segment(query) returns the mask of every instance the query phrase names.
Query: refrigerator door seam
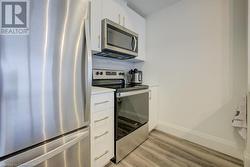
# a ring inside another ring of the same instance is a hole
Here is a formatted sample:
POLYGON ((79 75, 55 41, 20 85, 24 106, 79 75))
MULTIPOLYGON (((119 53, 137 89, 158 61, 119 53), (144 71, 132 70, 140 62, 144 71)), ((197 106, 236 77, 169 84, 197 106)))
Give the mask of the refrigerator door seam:
POLYGON ((84 132, 77 134, 75 139, 72 140, 68 142, 63 145, 58 147, 55 149, 32 160, 22 164, 17 167, 21 167, 34 166, 38 165, 43 162, 57 155, 71 147, 82 140, 88 136, 88 132, 84 132))

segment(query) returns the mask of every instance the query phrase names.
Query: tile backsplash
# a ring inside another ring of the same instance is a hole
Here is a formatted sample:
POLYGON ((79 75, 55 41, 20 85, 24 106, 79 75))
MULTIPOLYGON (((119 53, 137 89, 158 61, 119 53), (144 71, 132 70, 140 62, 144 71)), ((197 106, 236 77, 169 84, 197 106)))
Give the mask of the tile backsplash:
POLYGON ((121 70, 128 71, 136 66, 135 65, 134 63, 123 60, 119 60, 103 57, 93 55, 93 69, 106 69, 121 70))
MULTIPOLYGON (((136 68, 140 70, 144 69, 143 68, 144 63, 135 63, 124 60, 113 59, 104 57, 97 56, 93 55, 92 57, 92 61, 93 69, 107 69, 118 70, 122 70, 126 72, 127 73, 132 69, 136 68)), ((127 75, 126 75, 127 77, 129 76, 127 75)), ((128 81, 128 78, 127 79, 128 81)))

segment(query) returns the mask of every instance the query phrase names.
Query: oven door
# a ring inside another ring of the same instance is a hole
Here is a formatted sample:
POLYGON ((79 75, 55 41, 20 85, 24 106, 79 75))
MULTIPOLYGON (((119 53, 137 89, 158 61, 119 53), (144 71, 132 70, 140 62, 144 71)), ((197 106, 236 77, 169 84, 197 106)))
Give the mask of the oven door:
POLYGON ((130 55, 134 57, 138 56, 138 34, 135 33, 126 28, 119 25, 107 19, 104 19, 102 22, 102 50, 105 51, 109 51, 117 53, 125 54, 126 55, 130 55))
POLYGON ((116 121, 115 119, 116 125, 116 132, 115 137, 116 135, 116 140, 118 140, 129 134, 147 123, 149 118, 149 91, 148 89, 146 90, 141 90, 133 91, 118 93, 116 95, 116 121))

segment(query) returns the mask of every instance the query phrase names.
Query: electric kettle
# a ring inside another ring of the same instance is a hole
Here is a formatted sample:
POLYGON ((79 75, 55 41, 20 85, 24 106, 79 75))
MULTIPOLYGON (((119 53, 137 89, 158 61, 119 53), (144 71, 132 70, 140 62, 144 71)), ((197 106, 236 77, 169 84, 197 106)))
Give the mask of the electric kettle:
POLYGON ((142 71, 140 71, 136 69, 133 70, 133 69, 129 71, 129 74, 132 76, 130 77, 131 79, 130 83, 133 84, 142 84, 142 71))

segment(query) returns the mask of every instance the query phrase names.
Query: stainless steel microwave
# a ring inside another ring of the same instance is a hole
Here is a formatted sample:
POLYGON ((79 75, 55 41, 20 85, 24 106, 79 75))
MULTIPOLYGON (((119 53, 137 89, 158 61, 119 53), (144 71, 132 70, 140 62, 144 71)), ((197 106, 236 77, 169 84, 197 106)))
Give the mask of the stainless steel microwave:
POLYGON ((126 28, 107 19, 103 19, 102 22, 102 53, 99 53, 100 56, 102 56, 120 59, 129 59, 134 58, 139 55, 138 54, 138 34, 126 28))

